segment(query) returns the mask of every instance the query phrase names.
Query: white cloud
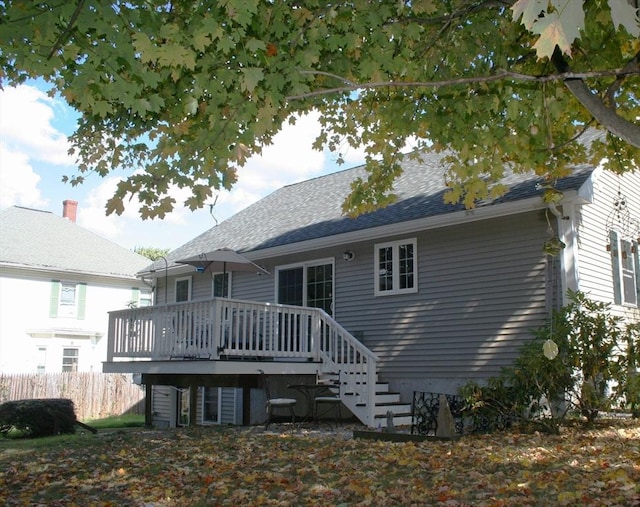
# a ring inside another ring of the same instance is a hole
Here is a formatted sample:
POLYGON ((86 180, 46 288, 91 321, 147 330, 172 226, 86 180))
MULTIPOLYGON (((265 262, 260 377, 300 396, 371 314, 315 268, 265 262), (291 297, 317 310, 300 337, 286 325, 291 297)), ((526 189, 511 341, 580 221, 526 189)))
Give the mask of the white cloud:
POLYGON ((318 113, 313 112, 298 118, 295 124, 285 124, 281 132, 274 136, 273 143, 262 150, 262 154, 251 157, 244 166, 238 169, 238 180, 230 192, 224 191, 220 192, 213 215, 219 220, 226 218, 257 201, 280 187, 304 180, 320 174, 326 169, 327 161, 326 154, 313 149, 312 145, 320 130, 318 113))
POLYGON ((35 173, 29 162, 28 156, 23 153, 12 150, 3 143, 0 143, 0 209, 15 205, 38 208, 46 204, 46 200, 44 200, 38 187, 41 177, 35 173))
POLYGON ((70 145, 65 134, 52 127, 55 111, 59 106, 55 100, 33 86, 25 85, 20 85, 16 87, 8 87, 0 91, 0 109, 3 113, 0 117, 0 134, 4 143, 13 149, 18 149, 28 154, 29 158, 57 165, 73 165, 73 160, 67 153, 70 145))
POLYGON ((162 220, 142 220, 139 215, 139 202, 136 198, 125 202, 125 209, 122 215, 113 214, 106 216, 106 203, 114 194, 120 178, 116 177, 106 177, 96 186, 90 189, 80 204, 78 215, 78 224, 96 233, 117 243, 131 246, 154 246, 166 238, 153 238, 152 234, 162 234, 163 228, 166 234, 171 229, 187 225, 191 211, 181 205, 189 193, 189 189, 175 189, 170 193, 176 200, 176 208, 162 220))
MULTIPOLYGON (((123 215, 105 215, 105 203, 114 194, 119 178, 112 176, 101 178, 90 176, 78 187, 62 184, 60 179, 63 173, 73 172, 74 163, 67 153, 69 144, 61 128, 68 133, 73 129, 74 113, 62 100, 54 100, 34 86, 23 85, 0 91, 0 134, 2 141, 0 156, 0 208, 17 204, 45 209, 50 202, 56 203, 55 213, 60 213, 62 199, 76 199, 79 203, 77 220, 79 225, 126 247, 145 246, 176 248, 223 220, 281 187, 339 169, 332 154, 312 149, 312 145, 320 130, 319 113, 313 112, 299 118, 294 125, 285 124, 271 146, 265 147, 261 155, 252 157, 238 172, 238 181, 231 191, 219 191, 215 206, 211 212, 207 206, 193 212, 182 205, 190 193, 190 189, 171 189, 170 194, 176 201, 174 211, 161 220, 142 220, 139 215, 137 200, 127 201, 123 215)), ((363 154, 358 150, 350 149, 345 155, 345 168, 362 162, 363 154)), ((205 203, 214 203, 215 197, 205 203)))

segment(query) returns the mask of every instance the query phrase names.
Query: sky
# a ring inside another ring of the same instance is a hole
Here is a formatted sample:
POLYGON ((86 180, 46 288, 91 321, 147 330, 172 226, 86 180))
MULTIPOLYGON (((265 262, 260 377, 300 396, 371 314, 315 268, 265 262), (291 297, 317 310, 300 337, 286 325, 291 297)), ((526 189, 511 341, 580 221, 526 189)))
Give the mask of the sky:
POLYGON ((67 154, 69 146, 67 136, 73 132, 78 115, 63 99, 48 97, 44 83, 33 82, 15 87, 6 87, 0 91, 0 211, 15 205, 62 214, 64 200, 74 200, 78 202, 77 224, 125 248, 146 247, 173 250, 241 210, 282 186, 362 164, 364 159, 363 151, 352 150, 344 154, 345 164, 338 166, 335 154, 313 150, 312 144, 320 128, 316 116, 312 114, 298 120, 295 126, 287 125, 274 139, 274 144, 262 150, 264 154, 252 158, 238 172, 238 181, 231 191, 220 191, 211 214, 208 206, 193 212, 182 206, 189 189, 177 190, 171 194, 176 200, 175 210, 162 220, 142 220, 138 215, 137 206, 129 204, 121 216, 104 214, 106 201, 114 193, 118 178, 112 175, 102 178, 96 175, 89 175, 83 184, 75 187, 61 181, 64 175, 71 176, 76 174, 74 159, 67 154))

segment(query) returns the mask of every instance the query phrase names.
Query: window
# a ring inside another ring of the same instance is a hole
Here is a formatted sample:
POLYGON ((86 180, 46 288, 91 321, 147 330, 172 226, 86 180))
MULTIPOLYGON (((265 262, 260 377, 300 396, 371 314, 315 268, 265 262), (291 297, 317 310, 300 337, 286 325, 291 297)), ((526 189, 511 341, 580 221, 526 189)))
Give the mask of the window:
POLYGON ((176 405, 177 413, 177 426, 190 426, 190 389, 196 389, 196 386, 191 388, 185 388, 177 390, 177 407, 176 405))
POLYGON ((222 273, 214 274, 212 280, 212 291, 213 297, 219 297, 226 298, 230 297, 231 292, 230 287, 230 273, 222 273))
POLYGON ((375 294, 380 295, 399 294, 404 293, 417 292, 417 255, 416 238, 404 240, 388 243, 375 245, 375 294))
POLYGON ((220 388, 216 387, 204 387, 202 394, 203 409, 202 411, 203 423, 220 423, 219 411, 220 399, 220 388))
POLYGON ((616 304, 628 305, 638 307, 640 302, 640 267, 638 242, 631 239, 622 239, 617 231, 613 230, 610 233, 610 246, 612 261, 612 265, 614 296, 614 300, 616 304))
POLYGON ((60 307, 76 307, 76 284, 63 283, 61 284, 60 299, 60 307))
POLYGON ((79 350, 76 348, 64 348, 63 351, 62 372, 78 372, 78 360, 79 350))
POLYGON ((141 289, 135 287, 131 289, 131 298, 127 306, 132 308, 141 307, 147 307, 152 305, 152 293, 150 289, 141 289))
POLYGON ((183 302, 190 301, 191 297, 191 277, 177 279, 175 283, 175 302, 183 302))
POLYGON ((40 373, 45 373, 46 367, 46 347, 38 347, 37 356, 37 373, 42 374, 40 373))
POLYGON ((84 319, 85 315, 86 284, 82 283, 68 282, 62 282, 54 279, 51 286, 50 311, 50 317, 55 318, 69 318, 84 319))
POLYGON ((277 302, 283 304, 321 308, 329 315, 333 315, 333 259, 325 259, 294 266, 285 266, 277 268, 277 302))
POLYGON ((140 291, 139 300, 139 307, 145 307, 152 306, 152 291, 148 289, 144 289, 140 291))

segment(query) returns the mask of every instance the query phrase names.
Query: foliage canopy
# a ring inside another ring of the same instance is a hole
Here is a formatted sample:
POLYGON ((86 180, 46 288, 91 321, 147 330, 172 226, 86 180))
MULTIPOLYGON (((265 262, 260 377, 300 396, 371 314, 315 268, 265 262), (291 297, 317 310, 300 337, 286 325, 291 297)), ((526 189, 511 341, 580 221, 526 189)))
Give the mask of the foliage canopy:
POLYGON ((396 159, 409 140, 418 149, 448 150, 447 199, 472 206, 476 200, 499 194, 504 189, 491 183, 500 177, 507 162, 517 171, 534 170, 552 183, 572 165, 607 158, 611 167, 619 172, 637 167, 640 156, 639 9, 626 0, 579 2, 568 0, 381 0, 285 2, 281 0, 167 1, 152 0, 51 2, 6 0, 0 4, 0 83, 15 85, 29 78, 45 78, 81 115, 72 143, 79 171, 67 179, 73 184, 81 183, 88 171, 104 176, 121 167, 141 169, 122 181, 107 206, 107 213, 122 213, 127 196, 139 196, 141 217, 163 217, 175 204, 168 191, 172 185, 193 190, 185 204, 192 209, 202 206, 216 188, 230 189, 236 180, 236 169, 270 142, 285 122, 295 122, 296 115, 319 109, 323 128, 314 147, 327 147, 339 154, 352 146, 365 145, 369 179, 355 181, 344 211, 357 214, 391 202, 391 186, 400 169, 396 159), (608 142, 585 145, 578 138, 590 126, 606 131, 608 142))

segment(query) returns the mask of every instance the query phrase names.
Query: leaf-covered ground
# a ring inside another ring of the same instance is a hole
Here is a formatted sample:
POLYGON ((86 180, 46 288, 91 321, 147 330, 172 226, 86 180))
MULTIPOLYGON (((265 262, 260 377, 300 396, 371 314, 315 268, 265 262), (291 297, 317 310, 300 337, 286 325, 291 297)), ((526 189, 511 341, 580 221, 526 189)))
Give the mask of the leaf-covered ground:
POLYGON ((464 437, 458 440, 399 443, 353 439, 345 427, 337 432, 297 429, 275 425, 267 433, 261 428, 202 428, 162 431, 134 430, 94 435, 77 435, 52 446, 20 447, 9 441, 0 441, 0 505, 13 506, 236 506, 432 505, 519 506, 533 505, 628 506, 640 505, 640 421, 602 423, 592 431, 568 429, 558 436, 509 433, 464 437))

